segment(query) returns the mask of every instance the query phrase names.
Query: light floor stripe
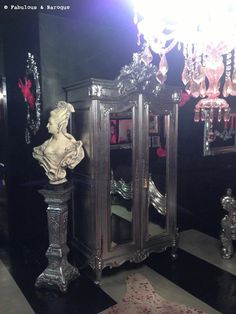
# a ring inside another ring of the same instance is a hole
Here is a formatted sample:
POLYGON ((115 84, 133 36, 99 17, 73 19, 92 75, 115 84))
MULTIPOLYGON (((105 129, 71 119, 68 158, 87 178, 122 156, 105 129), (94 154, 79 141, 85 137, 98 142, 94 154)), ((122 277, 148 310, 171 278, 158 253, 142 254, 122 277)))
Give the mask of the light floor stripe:
POLYGON ((10 274, 7 269, 4 265, 0 259, 0 313, 5 314, 33 314, 35 313, 29 304, 19 288, 10 274))
POLYGON ((220 248, 220 240, 207 235, 194 229, 190 229, 180 233, 180 240, 179 247, 184 250, 191 254, 204 260, 224 270, 236 275, 236 251, 232 258, 228 260, 222 258, 220 248))
POLYGON ((127 276, 133 273, 140 273, 144 275, 149 281, 152 285, 156 292, 161 296, 165 298, 170 301, 175 302, 199 309, 209 314, 215 314, 220 313, 208 305, 187 292, 183 289, 173 283, 158 273, 147 266, 142 266, 139 268, 134 270, 124 271, 123 270, 111 276, 104 276, 102 280, 101 288, 118 303, 124 296, 126 292, 126 280, 127 276))

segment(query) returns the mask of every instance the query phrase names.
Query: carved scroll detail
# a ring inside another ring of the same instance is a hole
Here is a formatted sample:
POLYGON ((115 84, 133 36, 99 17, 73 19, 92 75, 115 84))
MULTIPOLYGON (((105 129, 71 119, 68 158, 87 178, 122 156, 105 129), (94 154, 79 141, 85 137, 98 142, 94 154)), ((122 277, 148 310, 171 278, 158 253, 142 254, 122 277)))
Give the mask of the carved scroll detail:
MULTIPOLYGON (((162 215, 166 215, 167 210, 166 207, 166 196, 161 194, 155 185, 154 181, 152 180, 150 175, 149 180, 148 203, 150 204, 151 203, 156 210, 162 215)), ((114 179, 113 172, 111 172, 110 193, 110 194, 114 194, 118 193, 120 195, 125 199, 132 199, 133 195, 133 189, 132 182, 130 182, 126 183, 121 177, 121 179, 117 181, 114 179)))

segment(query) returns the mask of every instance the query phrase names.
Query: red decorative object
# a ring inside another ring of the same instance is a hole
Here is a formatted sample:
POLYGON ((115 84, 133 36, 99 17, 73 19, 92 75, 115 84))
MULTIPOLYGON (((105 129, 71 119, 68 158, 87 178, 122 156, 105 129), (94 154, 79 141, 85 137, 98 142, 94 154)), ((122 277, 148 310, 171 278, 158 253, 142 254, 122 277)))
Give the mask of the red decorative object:
POLYGON ((110 123, 110 132, 111 130, 110 139, 110 144, 116 144, 117 142, 117 130, 118 120, 111 120, 110 123))
POLYGON ((34 109, 35 107, 35 98, 30 89, 31 89, 32 85, 31 81, 29 79, 25 78, 25 84, 23 83, 21 79, 19 79, 18 85, 21 90, 23 96, 25 100, 29 105, 31 109, 34 109))
POLYGON ((164 148, 160 147, 158 149, 157 147, 156 153, 158 157, 163 158, 161 157, 166 157, 166 150, 164 148))
POLYGON ((191 96, 192 95, 187 94, 189 93, 183 92, 181 94, 181 98, 179 103, 179 107, 183 107, 186 103, 187 102, 190 100, 191 96))

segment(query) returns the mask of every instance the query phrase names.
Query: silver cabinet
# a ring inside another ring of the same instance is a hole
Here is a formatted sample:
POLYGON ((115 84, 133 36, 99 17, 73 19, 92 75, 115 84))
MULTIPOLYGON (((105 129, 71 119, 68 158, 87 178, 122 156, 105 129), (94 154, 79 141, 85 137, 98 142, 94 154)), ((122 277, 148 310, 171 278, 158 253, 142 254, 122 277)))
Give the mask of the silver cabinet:
POLYGON ((136 55, 132 63, 122 69, 118 78, 113 81, 95 79, 79 82, 65 88, 67 100, 74 105, 75 113, 71 126, 73 135, 83 141, 86 157, 73 173, 75 188, 73 195, 70 243, 74 254, 78 257, 80 265, 89 265, 94 272, 96 281, 100 281, 103 268, 119 266, 126 261, 140 262, 149 256, 150 252, 161 252, 172 246, 175 251, 177 234, 176 229, 176 175, 178 103, 180 99, 180 89, 168 86, 160 87, 157 83, 155 78, 156 70, 154 66, 145 66, 140 61, 140 55, 136 55))

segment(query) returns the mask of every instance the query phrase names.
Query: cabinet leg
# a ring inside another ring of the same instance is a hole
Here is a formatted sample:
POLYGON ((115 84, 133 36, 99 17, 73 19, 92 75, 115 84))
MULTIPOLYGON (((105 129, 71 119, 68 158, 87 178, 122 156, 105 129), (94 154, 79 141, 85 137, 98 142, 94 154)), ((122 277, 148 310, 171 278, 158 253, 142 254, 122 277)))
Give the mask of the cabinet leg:
POLYGON ((98 285, 100 285, 101 281, 102 273, 102 259, 100 257, 96 256, 95 261, 95 279, 94 283, 98 285))
POLYGON ((177 228, 176 231, 176 232, 173 240, 171 252, 171 256, 173 260, 176 260, 178 256, 177 253, 176 254, 179 244, 179 233, 177 228))

